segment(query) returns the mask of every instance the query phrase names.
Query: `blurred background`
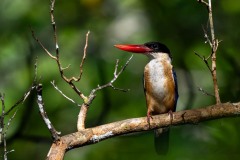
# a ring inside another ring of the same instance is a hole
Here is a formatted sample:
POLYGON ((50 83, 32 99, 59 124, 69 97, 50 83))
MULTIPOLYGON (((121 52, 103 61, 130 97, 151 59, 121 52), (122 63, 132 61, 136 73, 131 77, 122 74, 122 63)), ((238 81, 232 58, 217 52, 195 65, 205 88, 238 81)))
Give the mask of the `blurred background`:
MULTIPOLYGON (((213 95, 213 86, 210 74, 203 61, 194 54, 194 50, 201 55, 208 56, 211 51, 209 45, 205 43, 204 34, 202 27, 206 27, 208 23, 208 14, 206 8, 195 0, 173 0, 169 1, 157 0, 153 1, 145 0, 75 0, 69 1, 57 0, 55 8, 55 18, 59 40, 61 61, 64 66, 72 65, 66 72, 69 77, 78 75, 85 42, 85 34, 90 30, 88 53, 84 68, 83 78, 77 85, 82 92, 86 95, 99 84, 108 83, 112 78, 116 60, 120 59, 120 66, 125 64, 131 54, 116 49, 112 45, 122 43, 144 43, 150 41, 160 41, 169 47, 173 56, 173 64, 177 72, 180 96, 176 110, 180 110, 204 107, 215 103, 214 98, 198 91, 198 86, 213 95)), ((76 122, 79 108, 64 98, 54 89, 50 82, 54 80, 59 88, 67 95, 81 104, 81 100, 65 82, 60 78, 56 63, 45 53, 33 39, 31 35, 30 26, 32 27, 36 35, 53 54, 55 48, 49 12, 49 1, 31 0, 0 0, 0 92, 5 94, 6 110, 12 106, 29 88, 33 80, 35 60, 38 56, 38 77, 43 85, 43 97, 48 115, 57 129, 64 135, 76 131, 76 122)), ((240 159, 240 118, 225 118, 225 119, 209 121, 195 125, 185 125, 171 128, 171 141, 169 153, 165 156, 159 156, 154 152, 153 135, 152 131, 112 138, 93 145, 85 146, 68 152, 65 157, 66 160, 72 160, 111 159, 115 160, 130 159, 158 159, 181 160, 202 159, 209 160, 240 159)), ((240 60, 239 55, 240 47, 239 42, 240 28, 240 4, 233 0, 213 0, 213 12, 216 37, 221 41, 217 54, 217 67, 218 81, 222 102, 236 102, 240 100, 240 60)), ((114 86, 131 90, 125 93, 108 88, 99 92, 89 111, 87 119, 87 126, 91 127, 129 118, 146 116, 146 107, 142 84, 142 78, 144 67, 148 61, 146 57, 135 54, 128 67, 114 84, 114 86)), ((8 154, 8 159, 45 159, 51 144, 51 136, 39 114, 36 102, 36 97, 33 93, 20 107, 7 132, 7 150, 16 150, 8 154)), ((5 124, 8 119, 15 112, 12 112, 6 119, 5 124)))

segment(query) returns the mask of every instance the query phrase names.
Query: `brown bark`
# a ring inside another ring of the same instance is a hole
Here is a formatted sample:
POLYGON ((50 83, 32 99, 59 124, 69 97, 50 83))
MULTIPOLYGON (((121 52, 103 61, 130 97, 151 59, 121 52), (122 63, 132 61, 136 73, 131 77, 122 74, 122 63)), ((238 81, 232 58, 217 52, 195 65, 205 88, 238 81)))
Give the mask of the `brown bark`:
POLYGON ((210 106, 203 108, 174 112, 172 122, 169 114, 163 114, 154 116, 150 123, 150 129, 146 117, 128 119, 107 124, 90 128, 84 129, 78 132, 73 133, 63 136, 57 141, 53 143, 47 157, 48 160, 62 160, 66 151, 68 151, 74 148, 80 147, 86 145, 93 144, 109 138, 125 134, 134 132, 145 131, 168 126, 172 126, 188 124, 196 124, 204 121, 226 117, 232 117, 240 115, 240 102, 234 104, 232 103, 228 103, 218 104, 210 106))

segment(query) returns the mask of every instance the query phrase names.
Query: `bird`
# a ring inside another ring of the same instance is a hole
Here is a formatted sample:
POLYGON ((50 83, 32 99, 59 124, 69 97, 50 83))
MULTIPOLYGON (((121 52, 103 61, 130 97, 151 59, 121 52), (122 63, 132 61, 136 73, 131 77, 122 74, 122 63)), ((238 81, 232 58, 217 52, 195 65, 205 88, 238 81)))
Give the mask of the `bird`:
MULTIPOLYGON (((113 45, 117 48, 124 51, 146 55, 149 59, 149 61, 146 65, 144 69, 143 79, 147 110, 147 121, 150 127, 150 122, 152 115, 156 115, 160 114, 169 113, 172 122, 173 117, 172 112, 175 112, 178 98, 178 90, 177 77, 172 64, 172 56, 169 49, 166 45, 159 42, 148 42, 143 44, 119 44, 113 45)), ((170 131, 168 126, 164 128, 160 128, 155 130, 154 138, 155 148, 156 152, 160 155, 167 155, 169 148, 169 137, 170 131)))

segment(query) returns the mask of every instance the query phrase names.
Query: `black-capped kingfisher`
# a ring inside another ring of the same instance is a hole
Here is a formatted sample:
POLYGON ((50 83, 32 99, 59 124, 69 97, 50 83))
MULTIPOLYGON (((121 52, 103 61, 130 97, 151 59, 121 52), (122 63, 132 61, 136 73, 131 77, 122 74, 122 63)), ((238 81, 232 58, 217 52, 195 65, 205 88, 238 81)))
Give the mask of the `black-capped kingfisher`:
MULTIPOLYGON (((172 63, 172 57, 170 51, 167 46, 161 43, 157 42, 148 42, 140 45, 132 44, 119 44, 114 46, 117 48, 126 51, 130 52, 143 54, 149 56, 150 62, 145 66, 144 73, 144 88, 146 100, 147 108, 147 120, 150 126, 150 120, 152 115, 163 114, 168 112, 172 120, 172 114, 176 109, 177 102, 178 98, 178 88, 176 74, 173 68, 172 63)), ((155 131, 155 148, 158 154, 166 154, 168 150, 169 140, 169 128, 161 128, 156 130, 155 131)))

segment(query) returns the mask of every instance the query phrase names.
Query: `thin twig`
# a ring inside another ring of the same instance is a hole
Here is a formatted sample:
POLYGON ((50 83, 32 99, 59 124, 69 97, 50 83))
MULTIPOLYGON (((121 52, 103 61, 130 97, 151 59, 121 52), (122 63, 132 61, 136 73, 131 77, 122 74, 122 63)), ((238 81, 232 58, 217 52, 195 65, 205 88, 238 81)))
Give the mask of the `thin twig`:
POLYGON ((32 36, 35 40, 37 43, 38 41, 38 43, 42 48, 52 59, 57 60, 57 57, 53 56, 44 46, 40 40, 36 37, 34 32, 31 27, 32 36))
POLYGON ((38 57, 36 57, 34 65, 34 76, 33 85, 31 86, 36 86, 37 80, 37 76, 38 70, 37 66, 38 68, 38 62, 37 64, 38 60, 38 57))
POLYGON ((78 106, 81 106, 79 104, 75 102, 75 101, 64 94, 56 85, 54 80, 52 81, 51 82, 51 83, 56 90, 65 98, 71 102, 78 106))
POLYGON ((82 59, 81 63, 79 69, 80 67, 80 72, 78 77, 77 78, 75 77, 74 76, 69 79, 69 81, 73 81, 77 82, 80 81, 83 73, 83 67, 87 54, 88 41, 89 37, 88 39, 90 32, 89 30, 86 34, 85 45, 82 59))
POLYGON ((114 73, 114 77, 117 77, 118 66, 119 64, 119 59, 117 59, 116 62, 114 73))
POLYGON ((205 95, 215 97, 214 95, 207 92, 203 89, 201 87, 197 87, 199 91, 203 93, 205 95))
POLYGON ((77 80, 78 82, 81 78, 83 73, 83 65, 85 61, 87 53, 88 41, 88 39, 90 32, 89 30, 86 35, 86 39, 85 43, 84 52, 80 66, 80 74, 78 79, 77 80))
POLYGON ((2 113, 0 119, 0 145, 4 140, 5 136, 4 135, 4 125, 5 111, 4 95, 5 94, 0 93, 1 104, 2 108, 2 113))
POLYGON ((24 102, 29 96, 33 89, 34 91, 35 87, 36 86, 31 86, 28 90, 23 96, 24 97, 22 97, 11 107, 10 108, 5 114, 6 115, 7 115, 15 108, 20 104, 24 102))
POLYGON ((201 3, 206 6, 206 7, 209 12, 209 4, 203 0, 196 0, 200 3, 201 3))
POLYGON ((208 2, 209 6, 208 4, 209 12, 209 16, 210 30, 211 34, 212 44, 215 40, 214 27, 213 21, 212 10, 212 5, 211 0, 207 0, 210 2, 208 2))
POLYGON ((54 32, 54 40, 55 42, 56 56, 59 61, 59 48, 57 34, 56 24, 54 16, 54 12, 55 0, 51 0, 50 11, 51 21, 54 32))
POLYGON ((114 90, 122 91, 123 92, 127 92, 131 90, 129 89, 124 89, 116 87, 115 88, 112 84, 110 87, 114 90))
POLYGON ((42 96, 42 84, 40 84, 36 87, 37 95, 37 102, 41 116, 50 132, 52 136, 52 137, 54 140, 55 141, 59 140, 60 136, 59 138, 60 132, 57 131, 54 127, 47 115, 47 112, 45 110, 44 104, 42 96))
POLYGON ((0 144, 2 144, 4 137, 4 125, 5 111, 4 99, 4 95, 0 93, 1 104, 2 108, 2 113, 0 119, 0 144))
POLYGON ((14 113, 10 118, 8 121, 5 131, 6 134, 8 130, 12 121, 15 117, 19 109, 20 108, 17 108, 14 113))
POLYGON ((9 119, 5 127, 4 123, 4 119, 6 115, 10 114, 10 112, 14 109, 20 104, 24 102, 29 96, 33 89, 35 89, 35 85, 37 78, 37 59, 36 57, 36 61, 34 65, 35 67, 34 79, 32 85, 26 93, 6 112, 5 111, 4 95, 2 94, 0 94, 0 98, 2 103, 2 114, 0 120, 0 144, 2 143, 2 139, 3 139, 4 147, 4 159, 7 160, 7 154, 14 151, 14 150, 7 151, 6 145, 7 145, 6 139, 6 135, 11 123, 15 117, 17 113, 19 108, 16 109, 14 113, 9 119))
POLYGON ((207 58, 206 60, 205 56, 202 56, 198 54, 198 53, 194 51, 195 55, 196 55, 201 59, 202 59, 208 68, 211 74, 212 74, 212 71, 209 64, 207 58))
POLYGON ((201 3, 205 4, 208 8, 209 4, 203 0, 196 0, 200 3, 201 3))
POLYGON ((0 126, 1 124, 0 133, 1 133, 0 136, 1 136, 0 139, 0 145, 3 141, 4 151, 4 160, 7 160, 7 146, 6 137, 5 126, 4 122, 5 116, 5 102, 4 98, 5 98, 4 94, 1 94, 0 92, 0 96, 2 108, 2 113, 0 121, 0 126))
MULTIPOLYGON (((104 85, 100 86, 99 86, 96 88, 92 90, 91 94, 92 94, 94 95, 97 91, 107 87, 115 88, 113 85, 113 84, 117 79, 119 76, 126 68, 133 56, 133 54, 127 61, 123 67, 122 66, 119 72, 117 72, 117 69, 119 61, 117 60, 116 62, 114 74, 113 79, 108 83, 104 85)), ((128 90, 122 90, 122 89, 120 90, 125 92, 128 90)))
POLYGON ((34 73, 34 77, 33 79, 32 86, 26 91, 28 92, 25 92, 23 96, 11 107, 10 108, 5 114, 6 115, 7 115, 20 104, 24 102, 29 96, 34 89, 35 89, 37 80, 37 58, 36 58, 34 66, 34 71, 35 69, 34 73))
MULTIPOLYGON (((202 28, 204 32, 204 38, 206 39, 205 43, 209 43, 209 44, 212 48, 212 45, 211 40, 210 40, 206 30, 205 29, 203 25, 202 28)), ((208 59, 208 58, 207 57, 207 59, 208 59)))

